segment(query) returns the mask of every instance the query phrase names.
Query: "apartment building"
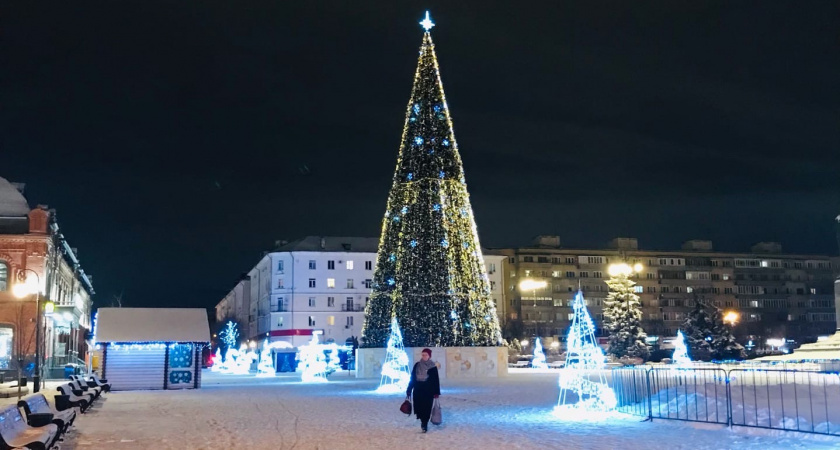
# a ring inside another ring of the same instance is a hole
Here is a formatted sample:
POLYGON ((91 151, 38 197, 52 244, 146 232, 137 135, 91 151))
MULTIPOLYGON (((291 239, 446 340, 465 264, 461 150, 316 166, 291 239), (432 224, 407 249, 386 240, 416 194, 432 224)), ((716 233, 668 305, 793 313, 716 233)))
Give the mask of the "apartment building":
MULTIPOLYGON (((273 341, 283 340, 297 346, 307 343, 315 330, 323 331, 322 340, 340 343, 351 337, 360 337, 364 318, 364 310, 370 296, 379 238, 352 237, 308 236, 299 240, 279 245, 275 250, 266 254, 234 287, 216 306, 216 317, 218 321, 234 318, 243 324, 242 337, 259 340, 269 338, 273 341)), ((503 306, 497 311, 502 318, 506 312, 502 300, 506 284, 504 275, 508 257, 500 255, 485 255, 485 264, 494 300, 503 306)))
POLYGON ((602 249, 563 249, 558 236, 538 236, 531 247, 493 250, 507 257, 506 273, 505 320, 521 320, 528 336, 557 336, 562 340, 568 330, 573 315, 571 301, 575 290, 581 289, 602 337, 603 305, 608 293, 606 282, 609 264, 622 262, 641 265, 641 271, 633 275, 644 313, 643 326, 650 336, 673 336, 697 301, 710 302, 723 310, 736 312, 739 317, 734 333, 741 339, 789 338, 804 343, 834 332, 836 325, 834 286, 837 271, 829 256, 784 254, 779 243, 759 243, 746 253, 715 252, 710 241, 688 241, 677 251, 657 251, 640 249, 635 238, 618 238, 602 249), (546 287, 538 290, 522 290, 520 284, 523 280, 546 281, 546 287))

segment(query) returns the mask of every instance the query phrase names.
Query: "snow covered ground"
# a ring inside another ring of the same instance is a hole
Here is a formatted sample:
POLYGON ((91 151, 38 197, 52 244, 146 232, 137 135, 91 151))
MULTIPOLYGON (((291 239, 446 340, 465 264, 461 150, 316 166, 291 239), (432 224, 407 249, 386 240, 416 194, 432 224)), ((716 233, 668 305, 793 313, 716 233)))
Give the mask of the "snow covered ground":
POLYGON ((79 418, 76 431, 68 437, 62 449, 330 449, 427 448, 467 450, 554 448, 623 449, 676 448, 706 449, 838 448, 840 438, 797 433, 697 424, 660 420, 649 423, 629 415, 617 414, 605 421, 560 420, 550 415, 558 396, 557 373, 514 373, 507 377, 494 380, 443 380, 442 402, 444 425, 431 426, 428 434, 420 434, 419 422, 400 413, 397 409, 403 398, 400 394, 384 396, 373 393, 379 380, 357 380, 345 372, 335 373, 326 384, 307 384, 299 382, 299 375, 285 375, 274 378, 215 374, 204 371, 202 389, 193 391, 154 391, 112 392, 91 412, 79 418))

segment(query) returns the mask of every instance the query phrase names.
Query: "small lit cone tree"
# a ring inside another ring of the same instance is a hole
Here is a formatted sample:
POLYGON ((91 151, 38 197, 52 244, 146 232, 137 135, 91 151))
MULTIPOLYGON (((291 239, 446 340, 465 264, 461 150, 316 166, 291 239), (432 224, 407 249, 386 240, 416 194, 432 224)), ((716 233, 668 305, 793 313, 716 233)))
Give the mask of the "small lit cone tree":
POLYGON ((385 347, 389 338, 391 318, 396 316, 406 347, 502 346, 502 338, 486 272, 461 160, 441 79, 430 31, 433 24, 428 17, 421 23, 425 29, 411 95, 407 109, 397 163, 383 221, 371 298, 366 307, 362 347, 385 347))
POLYGON ((630 272, 618 270, 610 274, 610 278, 606 282, 609 288, 609 293, 604 303, 603 313, 604 317, 604 328, 609 332, 609 344, 607 352, 617 358, 625 357, 647 359, 650 353, 646 341, 647 336, 641 325, 643 315, 639 297, 634 292, 633 286, 636 284, 629 277, 630 272))
POLYGON ((547 368, 546 358, 544 353, 542 343, 541 345, 541 340, 538 336, 535 340, 534 357, 531 364, 532 368, 543 369, 547 368))
POLYGON ((338 369, 339 365, 338 349, 336 344, 320 344, 318 336, 322 333, 320 332, 314 332, 310 343, 299 348, 298 359, 299 362, 298 367, 301 371, 301 381, 306 382, 328 382, 327 377, 338 369))
POLYGON ((389 337, 385 362, 382 367, 380 386, 376 392, 388 393, 405 392, 407 388, 410 378, 410 371, 408 365, 409 361, 404 347, 401 333, 396 318, 393 318, 391 325, 391 336, 389 337))
POLYGON ((211 372, 220 372, 223 368, 223 363, 222 359, 221 348, 217 348, 216 352, 212 359, 212 363, 211 372))
POLYGON ((606 362, 606 358, 595 337, 595 325, 586 307, 582 293, 578 291, 573 302, 574 317, 569 332, 567 340, 567 355, 565 365, 561 372, 559 379, 559 386, 561 391, 555 413, 561 417, 581 411, 596 412, 604 412, 613 409, 617 403, 616 396, 607 383, 602 369, 606 362))
POLYGON ((258 371, 258 376, 263 377, 270 377, 275 376, 276 372, 273 364, 271 347, 269 343, 268 339, 266 339, 263 344, 262 350, 260 354, 260 358, 257 369, 258 371))
POLYGON ((691 360, 689 356, 685 341, 685 338, 681 330, 678 330, 677 337, 675 341, 675 348, 674 353, 672 357, 672 363, 679 365, 691 365, 691 360))

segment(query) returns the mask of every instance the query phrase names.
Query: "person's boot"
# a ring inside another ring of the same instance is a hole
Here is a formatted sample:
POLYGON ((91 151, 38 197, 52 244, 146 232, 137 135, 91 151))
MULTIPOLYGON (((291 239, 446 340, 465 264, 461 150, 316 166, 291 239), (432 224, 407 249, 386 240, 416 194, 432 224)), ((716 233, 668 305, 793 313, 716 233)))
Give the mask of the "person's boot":
POLYGON ((426 433, 428 430, 428 423, 426 422, 422 422, 421 425, 422 433, 426 433))

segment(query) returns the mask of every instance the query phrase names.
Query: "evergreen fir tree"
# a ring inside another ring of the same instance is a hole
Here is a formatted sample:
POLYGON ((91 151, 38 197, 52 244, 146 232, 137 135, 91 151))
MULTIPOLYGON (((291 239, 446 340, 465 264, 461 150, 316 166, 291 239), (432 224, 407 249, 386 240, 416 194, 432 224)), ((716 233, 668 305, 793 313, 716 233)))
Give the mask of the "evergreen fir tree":
POLYGON ((708 309, 702 300, 695 299, 695 306, 693 310, 689 312, 684 321, 682 328, 685 332, 686 343, 690 353, 695 361, 710 361, 712 357, 712 349, 711 344, 713 337, 713 323, 709 313, 708 309))
POLYGON ((383 221, 371 299, 366 307, 362 347, 385 347, 389 335, 391 318, 396 316, 407 347, 440 346, 500 346, 502 342, 499 324, 490 289, 448 106, 445 97, 431 35, 428 30, 434 25, 428 19, 422 23, 425 29, 411 96, 408 105, 398 159, 383 221))
POLYGON ((712 340, 711 344, 712 358, 716 360, 742 360, 747 357, 745 348, 736 341, 735 337, 732 333, 730 326, 725 323, 723 319, 723 312, 718 308, 714 307, 712 318, 712 340))
POLYGON ((633 291, 634 282, 625 274, 621 273, 610 277, 606 282, 610 290, 603 309, 604 319, 604 326, 609 334, 609 342, 608 353, 618 358, 626 356, 646 360, 649 356, 650 352, 646 342, 646 334, 641 325, 643 315, 639 297, 633 291))

